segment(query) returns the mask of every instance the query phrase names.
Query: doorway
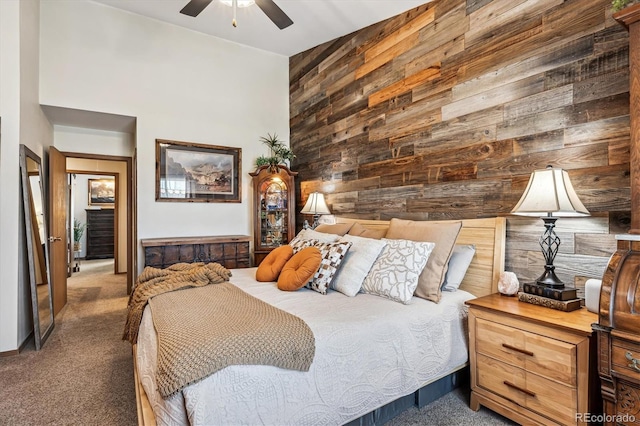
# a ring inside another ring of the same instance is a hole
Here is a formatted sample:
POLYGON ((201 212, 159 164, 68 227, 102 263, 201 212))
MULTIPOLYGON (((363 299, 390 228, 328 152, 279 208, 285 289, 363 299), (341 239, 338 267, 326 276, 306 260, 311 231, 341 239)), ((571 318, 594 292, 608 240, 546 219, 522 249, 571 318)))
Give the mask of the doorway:
MULTIPOLYGON (((119 173, 74 171, 68 172, 69 189, 69 226, 71 230, 72 251, 73 256, 68 273, 70 277, 75 273, 80 272, 83 261, 102 260, 100 271, 109 263, 114 274, 118 273, 119 254, 118 249, 119 225, 118 205, 120 201, 118 196, 119 182, 119 173)), ((127 229, 123 229, 125 236, 127 229)))
POLYGON ((67 302, 67 289, 68 267, 72 253, 71 233, 72 225, 68 219, 68 206, 66 205, 69 189, 67 170, 74 170, 91 172, 108 170, 103 168, 102 161, 109 161, 124 165, 124 170, 120 174, 121 187, 127 188, 126 196, 120 197, 120 207, 126 210, 119 215, 119 220, 125 222, 125 235, 118 240, 119 262, 119 273, 126 277, 127 291, 131 292, 136 269, 137 253, 134 241, 136 236, 134 183, 136 178, 135 173, 134 160, 136 153, 136 117, 118 114, 41 104, 41 109, 53 126, 54 142, 49 151, 49 220, 51 234, 56 242, 50 244, 51 262, 51 270, 54 298, 54 312, 58 312, 67 302), (68 159, 82 160, 92 164, 86 167, 68 167, 66 163, 68 159))
MULTIPOLYGON (((87 200, 85 212, 85 218, 97 212, 110 214, 112 218, 113 254, 103 252, 92 257, 99 258, 113 257, 113 273, 126 276, 127 294, 133 288, 134 255, 133 230, 134 203, 132 179, 133 175, 133 161, 131 157, 89 154, 74 152, 60 152, 65 159, 66 169, 65 176, 56 178, 57 174, 51 177, 51 184, 56 185, 56 180, 65 179, 62 183, 66 188, 66 209, 51 209, 53 215, 52 222, 64 221, 66 232, 66 254, 52 258, 52 262, 65 262, 66 268, 64 276, 57 276, 53 281, 54 286, 53 293, 58 295, 58 305, 54 307, 54 313, 58 313, 67 302, 67 277, 73 273, 73 269, 82 267, 78 258, 83 254, 82 250, 74 251, 74 227, 72 209, 77 210, 72 204, 71 192, 79 192, 86 190, 79 187, 72 191, 71 186, 72 175, 93 175, 98 179, 113 176, 113 203, 109 203, 108 194, 106 200, 103 193, 94 193, 94 198, 92 202, 88 178, 82 185, 86 187, 87 200)), ((85 246, 84 250, 85 256, 90 246, 85 246)), ((88 234, 85 228, 85 245, 88 234)))

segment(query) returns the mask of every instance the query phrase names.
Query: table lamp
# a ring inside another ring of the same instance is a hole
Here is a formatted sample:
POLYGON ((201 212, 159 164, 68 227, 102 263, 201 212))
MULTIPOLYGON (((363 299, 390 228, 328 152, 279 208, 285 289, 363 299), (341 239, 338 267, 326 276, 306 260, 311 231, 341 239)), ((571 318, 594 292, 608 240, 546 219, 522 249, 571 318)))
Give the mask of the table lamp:
POLYGON ((301 214, 313 214, 313 223, 310 227, 305 219, 305 228, 309 228, 314 229, 319 225, 318 220, 320 215, 331 214, 331 213, 325 202, 324 196, 322 193, 314 192, 310 194, 306 203, 301 211, 301 214))
POLYGON ((523 195, 511 213, 515 215, 539 217, 544 221, 545 230, 539 241, 545 261, 545 272, 536 280, 537 284, 559 289, 564 287, 564 283, 556 276, 553 263, 561 242, 554 230, 555 224, 558 217, 572 217, 589 216, 589 213, 579 199, 571 183, 567 172, 562 169, 549 166, 545 169, 537 170, 533 172, 523 195))

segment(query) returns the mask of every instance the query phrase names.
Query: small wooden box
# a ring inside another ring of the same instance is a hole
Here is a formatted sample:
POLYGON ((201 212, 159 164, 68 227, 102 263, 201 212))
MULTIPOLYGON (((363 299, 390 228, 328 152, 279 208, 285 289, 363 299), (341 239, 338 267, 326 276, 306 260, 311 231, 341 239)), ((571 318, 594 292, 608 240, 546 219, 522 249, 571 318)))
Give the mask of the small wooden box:
POLYGON ((228 235, 226 236, 190 237, 178 238, 164 238, 142 239, 141 243, 145 253, 145 266, 164 268, 180 262, 189 263, 202 262, 206 263, 217 262, 229 269, 242 268, 247 268, 251 266, 249 246, 250 237, 241 235, 228 235))

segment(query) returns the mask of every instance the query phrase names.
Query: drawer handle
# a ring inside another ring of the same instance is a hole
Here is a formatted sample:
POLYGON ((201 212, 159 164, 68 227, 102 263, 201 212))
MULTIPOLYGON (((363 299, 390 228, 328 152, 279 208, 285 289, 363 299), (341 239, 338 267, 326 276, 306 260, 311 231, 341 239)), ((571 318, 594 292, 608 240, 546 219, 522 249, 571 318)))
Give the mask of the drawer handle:
POLYGON ((526 389, 524 389, 514 384, 507 381, 503 381, 503 384, 507 386, 517 390, 528 395, 532 397, 536 397, 536 394, 533 392, 526 389))
POLYGON ((512 346, 508 344, 503 343, 502 346, 507 349, 511 350, 530 356, 534 356, 534 354, 533 352, 522 349, 512 346))
POLYGON ((633 358, 633 356, 631 352, 627 351, 625 356, 627 360, 632 361, 627 365, 630 367, 636 370, 636 371, 640 371, 640 360, 635 358, 633 358))

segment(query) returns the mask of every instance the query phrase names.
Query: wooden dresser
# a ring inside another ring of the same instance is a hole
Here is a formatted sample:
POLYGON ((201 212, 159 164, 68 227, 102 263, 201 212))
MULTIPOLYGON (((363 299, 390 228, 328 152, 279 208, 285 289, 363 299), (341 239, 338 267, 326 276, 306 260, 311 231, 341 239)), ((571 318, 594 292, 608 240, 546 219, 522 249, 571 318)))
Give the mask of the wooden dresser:
POLYGON ((592 337, 591 325, 597 320, 597 315, 582 308, 572 312, 565 312, 521 302, 517 298, 494 294, 469 301, 469 317, 471 378, 471 409, 476 410, 483 405, 521 424, 567 425, 588 424, 591 416, 600 415, 600 404, 598 378, 596 368, 595 341, 592 337))
POLYGON ((86 209, 86 216, 87 220, 86 227, 86 259, 91 259, 114 258, 114 209, 86 209))
POLYGON ((640 235, 618 235, 618 250, 612 256, 603 276, 600 298, 598 324, 593 326, 598 336, 598 368, 601 379, 605 418, 604 425, 640 425, 640 287, 638 279, 640 275, 640 235))
POLYGON ((179 238, 164 238, 142 239, 141 243, 145 253, 145 266, 163 268, 181 262, 189 263, 200 262, 217 262, 229 269, 240 268, 246 268, 251 266, 249 249, 250 237, 241 235, 189 237, 179 238))

